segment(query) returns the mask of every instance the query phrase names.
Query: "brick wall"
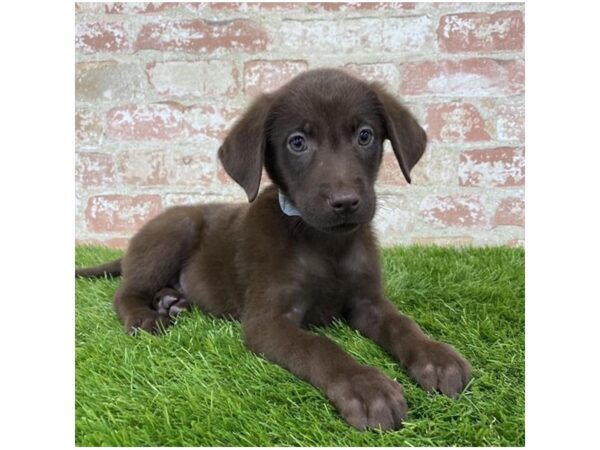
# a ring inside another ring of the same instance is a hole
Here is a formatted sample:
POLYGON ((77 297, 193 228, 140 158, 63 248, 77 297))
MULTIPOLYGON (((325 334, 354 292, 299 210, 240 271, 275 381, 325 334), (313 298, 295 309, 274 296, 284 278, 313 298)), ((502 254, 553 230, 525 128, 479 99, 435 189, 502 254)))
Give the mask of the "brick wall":
POLYGON ((524 237, 524 6, 520 3, 271 3, 110 3, 76 4, 76 100, 75 121, 76 143, 76 230, 78 242, 122 246, 145 221, 170 205, 203 201, 246 201, 242 190, 226 177, 216 158, 217 149, 229 127, 256 93, 273 89, 304 69, 326 66, 344 67, 367 78, 381 81, 402 98, 425 127, 431 140, 424 158, 413 170, 413 185, 407 186, 388 147, 378 182, 379 204, 376 225, 382 244, 423 243, 493 245, 521 245, 524 237))

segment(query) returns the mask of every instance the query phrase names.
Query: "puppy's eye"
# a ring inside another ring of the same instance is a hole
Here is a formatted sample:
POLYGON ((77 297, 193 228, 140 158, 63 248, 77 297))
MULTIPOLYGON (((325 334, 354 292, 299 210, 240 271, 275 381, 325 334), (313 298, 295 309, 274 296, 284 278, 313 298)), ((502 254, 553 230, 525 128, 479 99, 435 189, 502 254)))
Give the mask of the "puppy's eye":
POLYGON ((301 153, 307 150, 307 145, 306 140, 303 135, 299 134, 294 134, 289 137, 288 143, 288 147, 292 152, 297 153, 301 153))
POLYGON ((358 141, 359 145, 363 146, 367 146, 368 145, 372 142, 374 134, 372 129, 368 127, 364 127, 359 130, 358 137, 358 141))

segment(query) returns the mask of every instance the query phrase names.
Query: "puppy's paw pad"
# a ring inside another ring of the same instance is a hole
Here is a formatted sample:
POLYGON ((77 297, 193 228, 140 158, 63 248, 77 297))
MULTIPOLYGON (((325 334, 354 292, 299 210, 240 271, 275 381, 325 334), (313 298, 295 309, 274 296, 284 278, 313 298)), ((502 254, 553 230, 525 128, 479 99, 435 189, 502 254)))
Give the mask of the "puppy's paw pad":
POLYGON ((174 317, 186 310, 189 309, 189 304, 182 294, 173 289, 165 288, 157 293, 154 299, 154 305, 159 314, 174 317))

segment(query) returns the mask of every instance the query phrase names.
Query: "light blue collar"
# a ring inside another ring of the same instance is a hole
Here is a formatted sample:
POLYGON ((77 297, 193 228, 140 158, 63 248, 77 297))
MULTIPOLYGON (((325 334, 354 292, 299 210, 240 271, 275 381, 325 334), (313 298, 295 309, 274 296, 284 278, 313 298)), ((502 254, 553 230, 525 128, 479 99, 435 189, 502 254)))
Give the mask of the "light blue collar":
POLYGON ((278 192, 279 204, 282 212, 288 216, 301 216, 299 210, 295 207, 287 196, 280 190, 278 192))

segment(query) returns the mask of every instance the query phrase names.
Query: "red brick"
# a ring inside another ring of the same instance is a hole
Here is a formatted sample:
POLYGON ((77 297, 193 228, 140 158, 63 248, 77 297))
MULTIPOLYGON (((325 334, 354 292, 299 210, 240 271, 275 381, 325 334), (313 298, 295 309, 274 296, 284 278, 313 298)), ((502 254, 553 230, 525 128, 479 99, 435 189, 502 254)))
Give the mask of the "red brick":
POLYGON ((185 109, 184 118, 187 134, 195 139, 215 139, 220 140, 224 139, 228 131, 236 119, 240 117, 241 111, 236 108, 220 107, 209 105, 196 105, 185 109))
POLYGON ((382 163, 380 167, 377 182, 379 185, 396 186, 407 186, 408 184, 402 173, 394 153, 389 152, 385 152, 382 159, 382 163))
POLYGON ((200 187, 207 187, 211 185, 215 177, 215 157, 209 156, 195 152, 179 152, 173 155, 173 162, 172 167, 169 172, 169 176, 173 185, 200 187))
POLYGON ((475 106, 469 103, 451 102, 453 103, 446 103, 429 105, 427 109, 426 130, 429 138, 434 141, 455 142, 486 141, 490 140, 490 136, 486 129, 486 125, 484 120, 475 106))
POLYGON ((282 11, 303 9, 306 7, 306 3, 300 2, 248 2, 247 5, 251 7, 258 8, 259 10, 270 11, 282 11))
POLYGON ((478 196, 468 195, 432 195, 423 199, 420 206, 420 214, 426 222, 437 227, 447 227, 468 228, 483 227, 485 224, 485 216, 484 207, 481 200, 478 196))
POLYGON ((520 143, 524 143, 525 137, 525 109, 523 104, 507 104, 498 107, 496 113, 496 136, 498 140, 505 141, 517 141, 520 143))
POLYGON ((497 209, 493 218, 492 223, 493 227, 504 225, 518 226, 523 227, 525 220, 525 208, 524 199, 521 197, 509 197, 503 199, 497 209))
POLYGON ((75 13, 78 14, 84 13, 89 14, 102 14, 104 11, 103 4, 99 3, 86 3, 78 2, 74 4, 75 6, 75 13))
POLYGON ((189 96, 205 97, 210 96, 236 96, 239 90, 239 73, 233 62, 227 61, 211 60, 213 61, 174 61, 149 63, 146 67, 146 73, 151 86, 160 94, 178 97, 189 96))
POLYGON ((76 177, 76 183, 78 187, 80 186, 85 188, 90 187, 105 187, 114 184, 114 164, 112 155, 101 153, 77 153, 75 173, 76 177))
POLYGON ((459 182, 461 186, 483 186, 490 187, 519 186, 525 184, 525 164, 524 153, 522 149, 506 147, 492 149, 464 151, 461 155, 458 169, 459 177, 459 182))
POLYGON ((76 27, 75 49, 79 52, 87 54, 105 52, 115 53, 116 52, 123 52, 128 50, 129 46, 127 33, 122 24, 108 22, 104 23, 95 22, 97 23, 78 23, 76 27))
POLYGON ((426 16, 411 16, 407 17, 391 17, 384 20, 379 18, 363 17, 340 19, 310 19, 306 20, 284 19, 277 34, 284 36, 282 50, 319 55, 326 53, 338 54, 343 53, 355 53, 358 47, 363 52, 382 52, 403 53, 424 51, 431 41, 430 19, 426 16))
POLYGON ((117 161, 118 171, 122 180, 125 184, 139 186, 160 186, 168 184, 168 173, 166 161, 166 155, 164 151, 142 152, 135 152, 130 151, 119 154, 117 161))
POLYGON ((101 61, 99 62, 88 62, 76 64, 75 85, 76 101, 81 102, 124 101, 130 102, 144 95, 148 89, 148 83, 143 71, 135 64, 119 63, 115 61, 101 61))
POLYGON ((400 81, 400 76, 398 68, 394 63, 377 63, 357 64, 351 63, 343 66, 352 73, 370 82, 378 82, 384 84, 391 91, 397 91, 400 81))
POLYGON ((412 185, 417 186, 421 185, 434 186, 456 186, 457 182, 458 164, 458 154, 454 150, 439 146, 429 146, 426 150, 424 155, 417 165, 413 169, 411 175, 412 181, 412 185))
POLYGON ((416 215, 414 203, 412 199, 406 195, 402 194, 391 194, 379 193, 377 200, 377 211, 375 219, 373 223, 377 234, 380 238, 381 244, 386 245, 392 244, 406 239, 406 234, 414 231, 416 220, 416 215))
POLYGON ((306 4, 301 2, 218 2, 220 3, 212 2, 209 5, 211 9, 221 11, 238 11, 243 12, 250 11, 271 11, 275 12, 278 11, 300 10, 304 9, 306 4))
POLYGON ((273 60, 271 61, 259 60, 245 62, 244 67, 244 87, 246 95, 253 97, 263 92, 268 92, 273 91, 298 74, 308 69, 308 62, 301 60, 273 60))
POLYGON ((100 195, 91 197, 88 200, 85 212, 85 217, 88 230, 95 232, 106 232, 135 231, 139 228, 151 218, 158 214, 161 210, 161 197, 158 195, 140 195, 136 196, 116 195, 100 195))
POLYGON ((144 3, 132 2, 128 3, 116 2, 104 5, 106 14, 148 14, 160 12, 178 7, 180 3, 174 2, 156 2, 144 3))
POLYGON ((408 63, 403 65, 404 73, 400 92, 405 95, 431 95, 477 97, 518 95, 524 93, 524 63, 519 60, 501 60, 486 58, 474 58, 465 60, 453 61, 449 60, 408 63))
POLYGON ((220 22, 213 22, 197 19, 198 20, 153 23, 145 24, 138 35, 135 44, 136 50, 169 50, 204 53, 212 52, 218 49, 252 52, 266 50, 269 41, 266 31, 258 24, 249 20, 240 19, 220 22))
POLYGON ((183 3, 184 8, 190 11, 192 11, 196 13, 198 12, 209 8, 216 3, 212 2, 211 3, 207 2, 187 2, 183 3))
POLYGON ((391 9, 402 10, 411 10, 415 8, 415 4, 407 2, 314 2, 307 5, 310 10, 323 11, 352 11, 375 10, 387 10, 391 9))
POLYGON ((386 17, 382 22, 382 26, 381 33, 382 37, 381 48, 372 49, 377 52, 381 51, 393 53, 395 57, 398 54, 405 54, 409 52, 421 52, 430 51, 433 44, 431 19, 426 15, 420 16, 394 17, 386 17))
POLYGON ((518 51, 523 49, 524 33, 524 22, 522 13, 518 11, 503 11, 492 13, 471 13, 451 14, 441 17, 437 31, 440 48, 445 51, 450 52, 491 51, 518 51))
MULTIPOLYGON (((219 11, 237 11, 241 12, 254 11, 273 11, 271 12, 298 10, 302 11, 306 9, 317 12, 359 11, 372 10, 411 10, 415 8, 415 3, 405 2, 299 2, 227 2, 217 3, 213 2, 208 4, 211 9, 219 11)), ((203 3, 195 3, 189 4, 191 9, 202 9, 207 5, 203 3)))
POLYGON ((167 194, 164 198, 164 203, 166 207, 185 205, 205 204, 212 203, 247 203, 247 198, 241 189, 235 194, 224 193, 222 194, 215 194, 195 192, 184 192, 173 194, 167 194))
POLYGON ((83 145, 92 145, 97 144, 100 142, 103 132, 103 118, 98 114, 89 110, 78 110, 75 115, 75 134, 77 143, 83 145))
POLYGON ((107 116, 107 134, 110 138, 118 140, 169 140, 180 136, 183 131, 183 112, 181 108, 176 105, 160 103, 161 104, 135 105, 119 106, 108 111, 107 116))

